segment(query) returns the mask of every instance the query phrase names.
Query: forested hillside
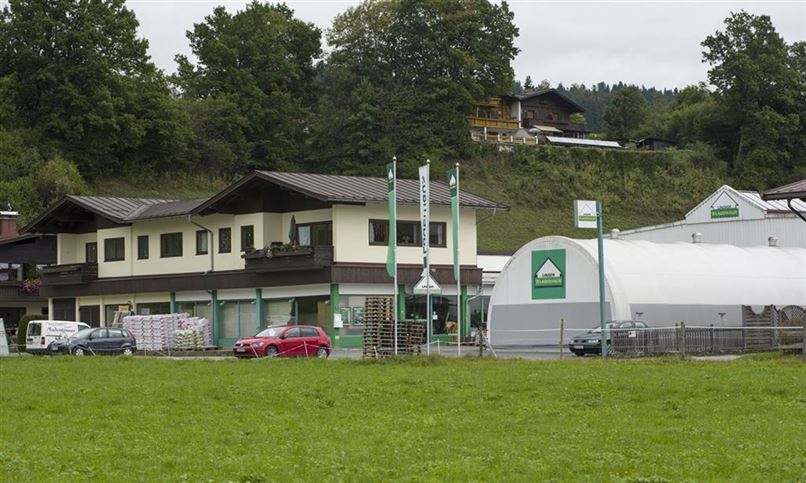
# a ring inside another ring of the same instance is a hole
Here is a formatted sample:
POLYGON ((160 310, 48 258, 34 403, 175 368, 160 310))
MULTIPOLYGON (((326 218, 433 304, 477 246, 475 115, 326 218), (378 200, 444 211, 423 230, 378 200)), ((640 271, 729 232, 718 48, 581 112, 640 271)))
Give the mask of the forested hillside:
POLYGON ((514 81, 511 63, 519 51, 514 45, 518 32, 509 5, 481 0, 371 0, 344 10, 325 31, 297 18, 289 6, 254 1, 237 13, 218 7, 186 33, 193 57, 177 56, 178 73, 168 77, 147 57, 148 41, 137 36, 138 20, 123 0, 104 2, 38 2, 11 0, 0 11, 0 204, 19 211, 24 222, 67 193, 142 194, 172 198, 200 197, 256 168, 377 175, 394 155, 399 159, 399 174, 410 178, 427 158, 438 168, 460 161, 468 172, 466 187, 512 205, 514 211, 483 224, 481 245, 509 247, 536 234, 567 233, 565 217, 573 196, 601 196, 607 204, 611 226, 626 227, 678 218, 695 200, 726 179, 739 188, 762 189, 806 176, 806 42, 785 43, 767 16, 737 12, 702 42, 709 83, 665 92, 626 84, 558 87, 588 108, 589 125, 608 138, 629 140, 646 134, 671 138, 681 149, 667 154, 526 148, 503 154, 471 142, 467 117, 478 98, 509 93, 514 81), (649 193, 663 192, 661 205, 653 205, 649 193))

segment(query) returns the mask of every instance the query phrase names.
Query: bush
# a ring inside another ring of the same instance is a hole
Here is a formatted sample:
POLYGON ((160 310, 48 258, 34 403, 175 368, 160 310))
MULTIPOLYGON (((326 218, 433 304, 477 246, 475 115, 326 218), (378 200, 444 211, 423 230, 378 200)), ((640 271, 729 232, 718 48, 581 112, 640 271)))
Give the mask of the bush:
POLYGON ((20 348, 26 346, 26 339, 27 329, 28 323, 32 320, 46 320, 49 318, 44 315, 30 314, 22 317, 18 323, 17 334, 17 346, 20 348))

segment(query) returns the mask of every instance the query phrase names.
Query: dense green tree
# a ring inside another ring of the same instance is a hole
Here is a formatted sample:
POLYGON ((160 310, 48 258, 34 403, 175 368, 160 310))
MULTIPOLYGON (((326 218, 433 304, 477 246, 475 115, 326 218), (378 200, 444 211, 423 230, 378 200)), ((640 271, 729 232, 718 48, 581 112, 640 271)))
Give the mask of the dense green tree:
POLYGON ((533 82, 531 76, 527 75, 523 84, 523 89, 526 90, 533 90, 535 87, 533 82))
POLYGON ((175 165, 187 139, 181 112, 172 103, 165 79, 149 60, 146 41, 137 37, 138 23, 133 13, 125 7, 123 0, 96 1, 92 0, 56 0, 47 2, 28 0, 11 0, 0 12, 0 93, 4 106, 0 106, 7 123, 40 132, 40 150, 60 153, 75 161, 86 175, 117 172, 128 164, 143 169, 157 169, 175 165))
POLYGON ((737 174, 749 184, 759 187, 764 187, 784 180, 782 174, 789 172, 798 164, 802 164, 802 154, 792 152, 803 133, 799 113, 798 75, 790 49, 775 29, 769 17, 764 15, 754 15, 743 11, 733 14, 725 20, 725 29, 707 37, 702 44, 704 48, 703 59, 711 65, 707 79, 716 87, 717 101, 721 105, 722 121, 730 128, 722 130, 719 137, 712 139, 737 174))
POLYGON ((396 153, 401 161, 401 173, 413 174, 415 166, 427 158, 447 158, 461 155, 469 147, 468 124, 465 116, 472 111, 475 98, 509 92, 514 76, 510 63, 518 50, 512 45, 517 32, 508 4, 495 5, 485 0, 369 0, 336 17, 327 42, 332 48, 320 80, 322 93, 313 130, 314 138, 310 146, 309 163, 324 169, 346 172, 377 172, 378 167, 396 153))
POLYGON ((630 139, 645 119, 647 115, 647 103, 639 88, 635 86, 629 86, 617 91, 613 96, 609 104, 605 109, 604 113, 605 133, 609 138, 623 140, 630 139))
POLYGON ((223 114, 236 125, 216 134, 216 148, 226 156, 223 162, 226 168, 293 168, 298 156, 298 147, 303 140, 317 93, 311 88, 315 73, 314 61, 321 53, 320 32, 315 26, 295 18, 291 9, 284 5, 274 5, 254 1, 238 12, 230 15, 223 6, 216 8, 213 13, 187 33, 193 54, 198 59, 195 64, 185 56, 177 56, 178 72, 174 79, 185 98, 197 101, 188 105, 196 133, 216 131, 220 122, 209 115, 213 113, 223 114))

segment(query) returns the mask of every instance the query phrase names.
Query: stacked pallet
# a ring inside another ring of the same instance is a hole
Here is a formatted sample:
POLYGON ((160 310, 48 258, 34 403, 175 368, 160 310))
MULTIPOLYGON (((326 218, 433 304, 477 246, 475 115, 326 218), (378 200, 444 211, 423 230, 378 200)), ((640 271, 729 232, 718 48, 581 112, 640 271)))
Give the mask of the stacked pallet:
MULTIPOLYGON (((395 348, 394 306, 392 297, 367 297, 364 309, 364 356, 375 357, 395 355, 395 348)), ((424 339, 424 324, 414 321, 402 320, 397 323, 397 355, 415 354, 420 352, 420 347, 424 339)))

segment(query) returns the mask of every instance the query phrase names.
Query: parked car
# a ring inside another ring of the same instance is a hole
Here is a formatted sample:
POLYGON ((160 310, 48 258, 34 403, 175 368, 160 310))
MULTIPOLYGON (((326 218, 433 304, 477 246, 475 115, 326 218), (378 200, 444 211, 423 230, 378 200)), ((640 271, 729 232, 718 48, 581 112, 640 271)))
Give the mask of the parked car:
POLYGON ((116 354, 131 355, 136 352, 136 340, 133 334, 129 330, 120 328, 103 328, 90 328, 84 329, 70 336, 66 341, 59 343, 55 346, 55 351, 66 354, 70 354, 78 356, 91 355, 103 355, 116 354))
MULTIPOLYGON (((601 326, 596 326, 585 334, 574 337, 569 345, 571 352, 578 356, 583 356, 586 354, 601 354, 601 326)), ((628 321, 613 321, 605 323, 608 329, 642 329, 648 327, 643 321, 630 320, 628 321)), ((608 331, 606 343, 610 346, 611 340, 611 332, 608 331)))
POLYGON ((66 340, 71 336, 79 331, 91 327, 87 324, 82 322, 68 321, 40 320, 31 320, 28 324, 26 334, 26 352, 33 354, 50 354, 54 352, 54 345, 66 340))
POLYGON ((315 326, 296 325, 292 326, 282 325, 280 326, 270 326, 253 337, 244 339, 238 340, 233 349, 233 354, 240 358, 269 357, 316 357, 325 358, 329 356, 331 349, 331 343, 329 338, 322 328, 315 326))

